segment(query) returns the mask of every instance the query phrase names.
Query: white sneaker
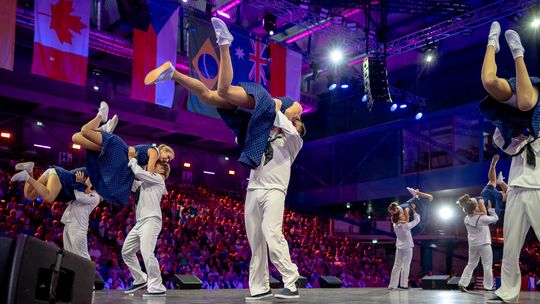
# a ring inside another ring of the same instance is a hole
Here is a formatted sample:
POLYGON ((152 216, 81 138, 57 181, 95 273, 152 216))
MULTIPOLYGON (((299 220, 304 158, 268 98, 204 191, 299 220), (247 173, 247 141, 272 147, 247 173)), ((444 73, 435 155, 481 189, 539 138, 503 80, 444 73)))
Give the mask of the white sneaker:
POLYGON ((212 24, 214 28, 217 40, 217 44, 221 46, 222 45, 231 45, 234 39, 234 38, 228 29, 227 25, 221 19, 213 17, 211 20, 212 24))
POLYGON ((497 184, 501 184, 505 182, 504 181, 505 177, 503 176, 502 172, 503 171, 499 172, 497 179, 497 184))
POLYGON ((491 25, 488 37, 488 46, 490 45, 494 47, 495 49, 495 53, 498 53, 500 49, 499 39, 501 30, 500 24, 496 21, 494 21, 491 25))
POLYGON ((118 116, 115 114, 112 119, 108 120, 102 127, 102 130, 108 133, 113 133, 118 123, 118 116))
POLYGON ((18 171, 23 170, 27 171, 28 173, 32 173, 33 169, 33 168, 35 164, 34 162, 23 162, 15 165, 15 169, 18 171))
POLYGON ((149 85, 172 79, 175 69, 171 62, 167 61, 157 68, 149 72, 146 76, 144 80, 145 85, 149 85))
POLYGON ((410 187, 405 188, 407 189, 410 194, 414 197, 418 197, 418 192, 417 190, 410 187))
POLYGON ((518 33, 512 30, 507 30, 505 33, 505 37, 508 44, 512 53, 514 59, 525 56, 524 55, 524 49, 521 42, 520 37, 518 33))
POLYGON ((11 179, 11 182, 23 182, 27 181, 30 176, 28 172, 25 170, 23 170, 13 175, 11 179))
POLYGON ((107 122, 108 118, 109 107, 107 103, 105 101, 101 101, 99 110, 97 115, 101 116, 101 122, 103 123, 107 122))

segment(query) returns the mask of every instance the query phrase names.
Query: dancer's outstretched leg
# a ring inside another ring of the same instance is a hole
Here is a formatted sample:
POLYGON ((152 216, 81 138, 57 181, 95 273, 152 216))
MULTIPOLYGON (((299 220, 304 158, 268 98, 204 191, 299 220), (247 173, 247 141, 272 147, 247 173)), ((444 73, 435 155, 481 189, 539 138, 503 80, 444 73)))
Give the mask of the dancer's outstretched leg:
POLYGON ((29 200, 35 200, 39 196, 41 196, 45 202, 53 202, 58 195, 62 187, 60 180, 56 173, 55 169, 47 169, 44 173, 39 179, 39 181, 36 180, 29 175, 27 171, 23 170, 24 171, 19 172, 12 177, 11 181, 14 182, 18 181, 25 182, 25 198, 29 200))
POLYGON ((512 30, 505 31, 505 36, 515 61, 516 75, 516 95, 518 108, 523 111, 528 111, 535 107, 538 100, 538 90, 535 90, 531 82, 524 60, 524 49, 521 43, 520 38, 518 33, 512 30))
POLYGON ((504 79, 497 77, 497 67, 495 59, 495 55, 499 50, 499 38, 501 29, 499 23, 495 21, 491 26, 488 38, 488 43, 482 67, 481 76, 482 83, 488 94, 497 100, 503 102, 509 100, 513 94, 509 83, 504 79))
POLYGON ((72 138, 73 143, 81 145, 85 149, 93 151, 101 151, 102 141, 102 136, 101 131, 108 131, 112 132, 116 126, 118 122, 118 118, 116 115, 101 128, 99 126, 101 122, 107 121, 108 113, 109 108, 106 102, 101 102, 100 107, 97 114, 95 118, 90 121, 86 124, 82 126, 81 131, 73 135, 72 138))

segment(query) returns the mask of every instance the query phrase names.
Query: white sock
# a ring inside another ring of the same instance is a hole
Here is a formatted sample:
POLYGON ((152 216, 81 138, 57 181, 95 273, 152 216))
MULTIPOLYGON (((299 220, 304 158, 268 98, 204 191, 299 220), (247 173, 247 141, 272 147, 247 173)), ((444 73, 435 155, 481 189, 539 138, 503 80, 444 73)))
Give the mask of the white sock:
POLYGON ((520 37, 518 33, 512 30, 507 30, 505 33, 505 37, 507 42, 509 46, 514 59, 525 56, 524 55, 524 49, 521 42, 520 37))

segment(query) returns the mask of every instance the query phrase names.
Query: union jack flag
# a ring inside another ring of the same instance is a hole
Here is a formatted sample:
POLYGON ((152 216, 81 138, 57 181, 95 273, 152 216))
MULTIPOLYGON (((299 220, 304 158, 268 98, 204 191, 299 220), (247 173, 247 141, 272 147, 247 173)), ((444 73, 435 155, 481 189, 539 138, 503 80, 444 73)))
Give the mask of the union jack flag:
POLYGON ((252 39, 250 39, 251 47, 253 51, 249 55, 249 59, 253 64, 250 71, 249 76, 249 80, 266 86, 267 82, 264 66, 265 68, 269 63, 268 57, 264 56, 266 49, 268 45, 252 39))

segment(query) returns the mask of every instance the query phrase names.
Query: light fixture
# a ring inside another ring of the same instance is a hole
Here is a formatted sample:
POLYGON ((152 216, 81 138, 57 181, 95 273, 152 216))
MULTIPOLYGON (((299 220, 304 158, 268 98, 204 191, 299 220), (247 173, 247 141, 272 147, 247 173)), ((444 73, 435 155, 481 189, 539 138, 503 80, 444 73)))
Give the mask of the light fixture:
POLYGON ((537 17, 533 18, 533 19, 530 24, 532 28, 536 29, 536 28, 540 27, 540 18, 537 17))
POLYGON ((398 105, 395 103, 391 105, 390 110, 392 112, 393 112, 397 109, 398 105))
POLYGON ((204 174, 211 175, 215 175, 215 172, 209 171, 203 171, 204 174))
POLYGON ((73 144, 72 147, 72 148, 76 150, 80 150, 81 149, 81 145, 77 144, 73 144))
POLYGON ((407 104, 402 104, 398 107, 401 109, 403 109, 407 108, 407 104))
POLYGON ((10 137, 11 139, 11 133, 7 132, 1 132, 0 135, 0 137, 9 139, 10 137))
POLYGON ((233 170, 229 170, 228 173, 230 175, 235 175, 236 172, 233 170))
POLYGON ((344 56, 342 51, 338 49, 333 49, 330 53, 330 57, 329 57, 332 63, 337 64, 341 62, 343 60, 344 56))
POLYGON ((277 27, 277 16, 273 14, 269 13, 265 13, 263 17, 263 22, 262 20, 264 30, 272 36, 274 33, 277 27))
POLYGON ((341 88, 344 89, 350 88, 349 87, 349 85, 347 84, 341 84, 341 88))
POLYGON ((183 167, 186 168, 190 168, 191 166, 191 164, 187 162, 185 162, 184 164, 183 162, 183 167))
POLYGON ((422 112, 418 112, 415 116, 416 121, 417 120, 419 120, 423 117, 423 113, 422 112))
POLYGON ((51 149, 51 147, 46 145, 36 144, 32 145, 35 147, 46 149, 51 149))
POLYGON ((36 121, 36 126, 40 126, 39 127, 43 126, 43 123, 40 121, 36 121))
POLYGON ((94 91, 99 91, 100 87, 97 85, 93 85, 93 87, 92 87, 94 91))

